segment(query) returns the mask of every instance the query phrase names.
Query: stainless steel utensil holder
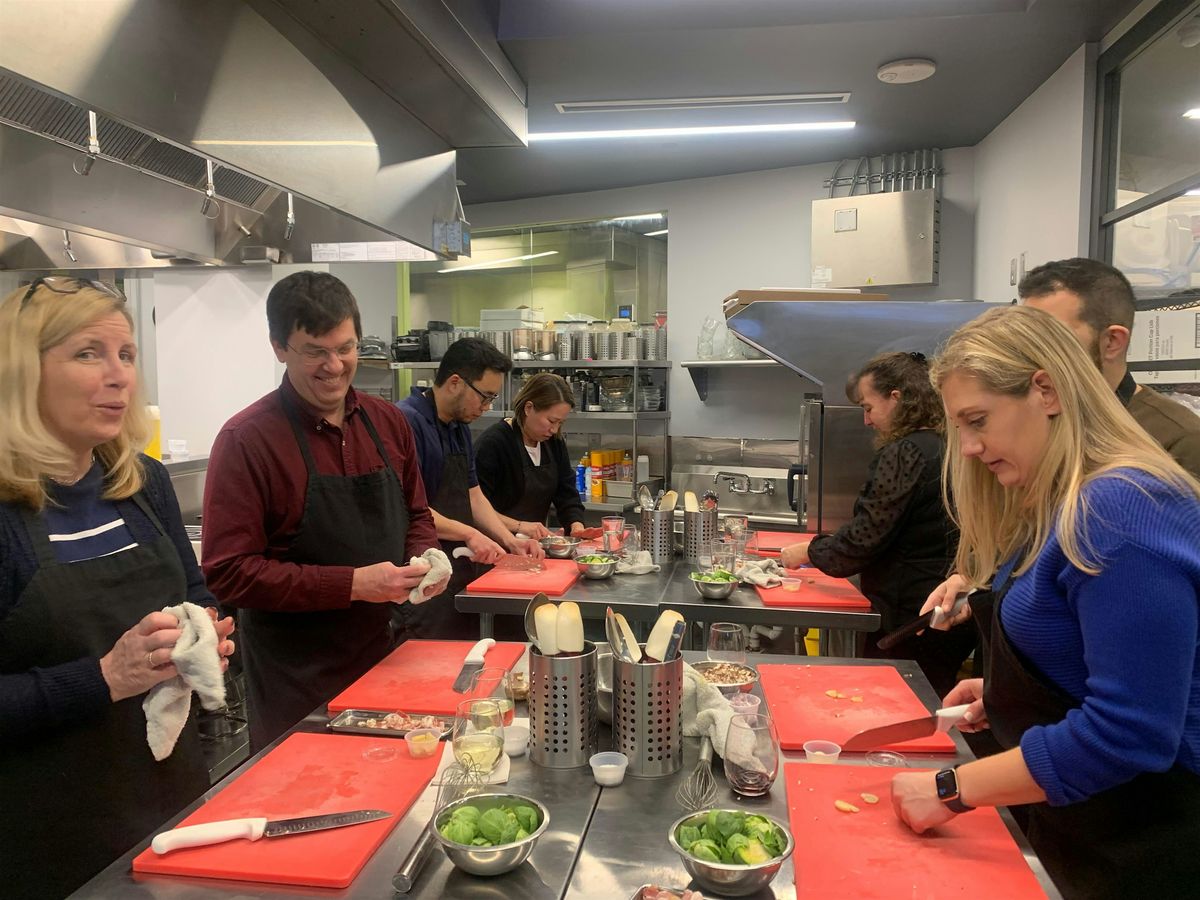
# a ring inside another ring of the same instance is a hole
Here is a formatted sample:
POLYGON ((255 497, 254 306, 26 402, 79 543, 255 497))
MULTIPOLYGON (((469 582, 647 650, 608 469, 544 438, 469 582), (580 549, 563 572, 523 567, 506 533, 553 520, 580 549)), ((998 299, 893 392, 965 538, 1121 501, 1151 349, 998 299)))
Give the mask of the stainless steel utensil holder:
POLYGON ((674 555, 673 537, 674 517, 673 510, 652 510, 642 509, 641 534, 642 550, 649 550, 653 562, 660 565, 671 562, 674 555))
POLYGON ((714 540, 718 537, 718 518, 716 509, 684 512, 684 528, 683 551, 685 561, 696 563, 706 542, 714 540))
POLYGON ((614 748, 629 758, 627 774, 639 777, 663 777, 678 771, 682 765, 682 704, 683 662, 681 654, 669 662, 628 663, 613 655, 613 726, 614 748))
POLYGON ((530 721, 529 756, 532 763, 550 768, 575 768, 588 766, 590 757, 598 751, 598 712, 597 703, 596 646, 586 641, 584 653, 574 656, 545 656, 532 646, 530 650, 530 688, 528 702, 530 721))

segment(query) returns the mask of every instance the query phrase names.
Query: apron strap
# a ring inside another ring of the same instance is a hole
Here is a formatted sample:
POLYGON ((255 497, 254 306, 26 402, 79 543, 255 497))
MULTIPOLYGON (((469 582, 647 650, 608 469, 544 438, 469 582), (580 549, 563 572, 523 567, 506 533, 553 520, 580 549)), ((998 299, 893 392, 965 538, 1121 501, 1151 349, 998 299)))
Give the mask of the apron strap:
POLYGON ((364 425, 376 447, 384 464, 384 468, 393 469, 383 444, 371 420, 367 414, 365 408, 359 406, 357 410, 363 421, 364 425))
POLYGON ((305 434, 300 424, 298 412, 281 389, 280 396, 281 404, 298 444, 306 465, 306 470, 310 476, 317 473, 315 462, 305 434))
POLYGON ((59 564, 54 554, 48 535, 48 530, 44 521, 40 515, 22 503, 20 509, 24 523, 40 567, 44 568, 59 564))
POLYGON ((143 496, 140 490, 130 498, 147 517, 159 532, 161 536, 167 537, 169 536, 165 527, 143 496))

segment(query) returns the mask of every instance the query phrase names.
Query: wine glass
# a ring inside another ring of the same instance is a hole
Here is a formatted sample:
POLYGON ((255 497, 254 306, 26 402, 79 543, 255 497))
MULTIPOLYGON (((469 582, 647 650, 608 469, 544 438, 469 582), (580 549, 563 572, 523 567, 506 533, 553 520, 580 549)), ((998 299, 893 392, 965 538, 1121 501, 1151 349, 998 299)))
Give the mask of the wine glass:
POLYGON ((741 626, 734 623, 714 623, 710 628, 707 649, 707 656, 710 661, 746 665, 746 638, 741 626))
POLYGON ((697 567, 700 572, 711 572, 714 566, 714 546, 719 546, 719 542, 711 540, 705 540, 700 542, 697 555, 697 567))
POLYGON ((768 793, 778 773, 779 739, 771 716, 763 714, 738 714, 731 718, 726 740, 724 767, 727 780, 735 792, 744 797, 758 797, 768 793))
POLYGON ((743 515, 727 515, 724 519, 724 531, 725 535, 732 539, 742 538, 748 532, 749 521, 747 516, 743 515))
POLYGON ((492 699, 468 699, 458 703, 452 734, 453 753, 457 761, 465 767, 478 769, 483 774, 490 773, 494 769, 503 753, 504 741, 503 715, 498 702, 492 699))
POLYGON ((510 672, 502 667, 485 667, 473 674, 467 693, 471 699, 494 700, 499 706, 504 727, 512 725, 515 709, 515 697, 510 672))

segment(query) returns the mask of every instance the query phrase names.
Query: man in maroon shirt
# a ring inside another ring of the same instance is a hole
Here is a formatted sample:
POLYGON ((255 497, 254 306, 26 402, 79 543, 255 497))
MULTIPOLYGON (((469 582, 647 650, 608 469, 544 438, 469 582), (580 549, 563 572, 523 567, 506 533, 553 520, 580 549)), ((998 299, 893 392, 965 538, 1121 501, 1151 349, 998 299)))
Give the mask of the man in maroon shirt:
MULTIPOLYGON (((380 660, 391 649, 391 605, 404 602, 429 567, 407 562, 439 544, 420 473, 412 432, 403 414, 387 401, 356 392, 350 385, 357 367, 361 321, 355 298, 341 281, 327 273, 299 272, 279 281, 268 294, 267 315, 272 348, 287 370, 279 387, 234 416, 221 430, 211 450, 205 489, 202 541, 203 567, 209 587, 223 604, 239 609, 239 634, 247 680, 252 746, 257 750, 345 688, 380 660)), ((422 592, 425 598, 436 596, 445 586, 441 583, 422 592)))

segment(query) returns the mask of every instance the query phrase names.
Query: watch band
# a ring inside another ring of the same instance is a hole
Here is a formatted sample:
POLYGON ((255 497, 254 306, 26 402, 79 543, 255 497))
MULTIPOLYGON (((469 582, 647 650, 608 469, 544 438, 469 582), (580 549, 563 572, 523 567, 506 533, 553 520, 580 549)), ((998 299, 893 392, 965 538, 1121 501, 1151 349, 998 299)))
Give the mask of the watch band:
POLYGON ((956 766, 938 771, 935 777, 935 784, 939 800, 950 810, 958 815, 967 812, 975 808, 964 803, 960 798, 956 770, 956 766))

